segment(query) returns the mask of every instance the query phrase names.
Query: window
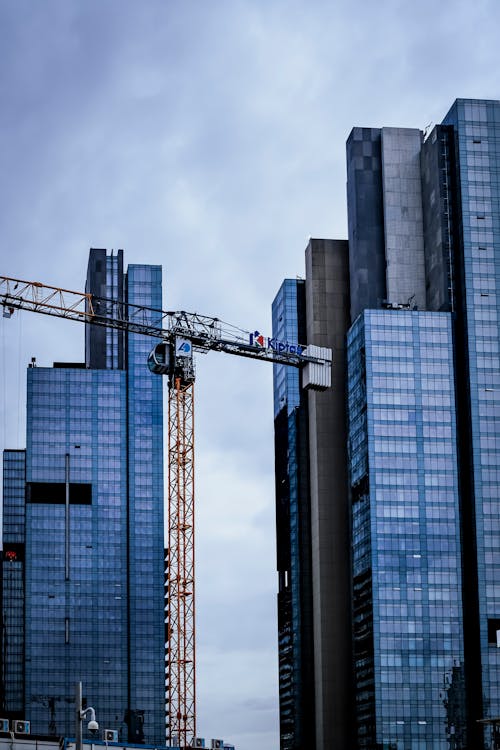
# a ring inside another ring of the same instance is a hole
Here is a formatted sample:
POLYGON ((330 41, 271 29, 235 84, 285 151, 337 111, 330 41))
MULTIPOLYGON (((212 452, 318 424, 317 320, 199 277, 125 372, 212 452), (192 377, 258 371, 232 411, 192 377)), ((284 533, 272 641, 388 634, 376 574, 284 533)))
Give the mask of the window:
POLYGON ((492 618, 488 620, 488 643, 500 647, 500 618, 492 618))

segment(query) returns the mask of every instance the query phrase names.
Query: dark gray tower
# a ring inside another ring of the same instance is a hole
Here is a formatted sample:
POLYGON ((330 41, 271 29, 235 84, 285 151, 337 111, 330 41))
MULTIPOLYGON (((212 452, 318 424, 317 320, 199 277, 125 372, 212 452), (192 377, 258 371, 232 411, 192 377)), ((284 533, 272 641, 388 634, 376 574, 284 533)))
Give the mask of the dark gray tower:
MULTIPOLYGON (((124 302, 126 298, 126 292, 125 288, 126 276, 123 272, 123 249, 108 255, 105 249, 90 248, 86 285, 86 292, 100 298, 113 300, 119 302, 124 302)), ((125 369, 125 332, 87 324, 85 332, 85 342, 86 366, 94 369, 125 369)), ((97 303, 100 308, 94 312, 101 312, 102 303, 97 303)))
POLYGON ((306 316, 308 341, 314 341, 316 345, 329 347, 333 350, 332 387, 323 393, 309 393, 309 429, 313 610, 316 719, 316 748, 336 747, 349 748, 351 744, 352 723, 351 704, 351 638, 349 513, 347 501, 347 442, 345 400, 345 333, 349 324, 348 247, 346 241, 311 239, 306 250, 306 316))

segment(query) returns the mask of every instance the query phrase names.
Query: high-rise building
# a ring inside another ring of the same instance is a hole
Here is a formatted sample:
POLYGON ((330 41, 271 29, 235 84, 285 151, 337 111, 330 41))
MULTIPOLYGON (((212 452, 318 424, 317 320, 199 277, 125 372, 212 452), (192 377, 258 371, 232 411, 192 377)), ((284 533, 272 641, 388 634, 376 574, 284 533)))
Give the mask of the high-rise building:
POLYGON ((339 241, 311 239, 306 250, 306 305, 307 341, 331 348, 333 352, 332 386, 327 392, 312 392, 308 398, 309 414, 309 461, 310 467, 314 664, 316 730, 317 747, 350 747, 352 726, 346 719, 350 705, 351 658, 349 649, 337 645, 349 642, 351 626, 350 610, 346 606, 350 592, 349 546, 344 543, 348 534, 349 514, 345 499, 347 480, 346 418, 344 406, 345 369, 341 364, 345 358, 345 330, 349 320, 348 275, 348 249, 346 241, 339 241))
MULTIPOLYGON (((307 400, 299 385, 299 372, 294 368, 274 364, 275 377, 274 384, 276 501, 277 524, 278 612, 280 727, 281 744, 284 750, 292 749, 298 738, 305 743, 306 739, 314 744, 314 686, 312 616, 310 513, 309 475, 307 445, 308 425, 307 400)), ((305 340, 305 330, 299 330, 299 322, 305 321, 305 284, 303 280, 285 280, 273 303, 273 335, 283 341, 305 340)))
POLYGON ((334 349, 333 387, 326 393, 306 393, 300 386, 300 375, 296 370, 280 365, 274 365, 274 381, 278 566, 279 578, 278 608, 280 687, 280 740, 282 750, 328 746, 334 742, 349 748, 351 727, 344 719, 350 703, 350 691, 344 688, 351 675, 350 649, 336 649, 335 643, 348 641, 350 636, 350 614, 344 603, 349 600, 350 558, 345 539, 348 534, 348 514, 345 499, 347 480, 346 423, 344 406, 345 370, 337 365, 344 355, 344 336, 348 323, 348 267, 347 242, 311 239, 306 252, 306 281, 285 280, 273 304, 273 336, 280 340, 311 342, 334 349), (341 695, 336 687, 340 684, 344 686, 341 695))
MULTIPOLYGON (((354 128, 347 141, 348 273, 338 267, 333 279, 339 285, 335 299, 329 268, 306 260, 306 314, 299 324, 306 327, 308 341, 334 346, 333 368, 346 373, 346 389, 336 396, 342 400, 341 415, 327 416, 329 393, 299 394, 309 415, 307 445, 310 492, 304 492, 310 512, 316 747, 395 748, 473 749, 485 746, 490 728, 477 720, 500 716, 500 508, 500 429, 499 300, 500 266, 500 101, 457 100, 442 123, 428 132, 404 128, 354 128), (352 573, 342 612, 339 596, 346 580, 331 554, 340 547, 352 573), (333 664, 329 649, 352 657, 352 685, 333 664), (349 299, 350 318, 329 320, 342 288, 349 299), (332 680, 328 703, 321 701, 320 684, 332 680), (332 466, 344 460, 348 481, 332 466), (314 498, 316 476, 323 481, 323 493, 314 498), (316 342, 320 320, 326 339, 316 342), (348 726, 354 726, 355 738, 348 740, 348 726), (335 348, 334 335, 346 343, 335 348), (318 517, 320 534, 313 531, 318 517)), ((334 245, 324 242, 328 258, 333 259, 334 245)), ((296 736, 294 748, 306 747, 296 736)))
MULTIPOLYGON (((118 729, 124 740, 165 744, 165 680, 162 391, 162 379, 151 374, 146 366, 151 343, 145 336, 89 326, 86 331, 86 363, 55 363, 53 368, 31 366, 28 370, 27 430, 26 451, 6 451, 4 455, 4 539, 3 568, 4 616, 2 684, 5 716, 28 718, 35 733, 73 736, 75 731, 75 682, 82 681, 84 700, 96 709, 101 727, 118 729)), ((90 250, 86 290, 96 295, 156 309, 162 308, 160 266, 132 265, 123 271, 123 251, 90 250)))
POLYGON ((353 643, 357 747, 370 749, 384 743, 403 748, 415 746, 443 748, 452 732, 457 747, 465 747, 464 644, 455 395, 452 352, 453 346, 452 322, 450 314, 394 310, 364 310, 348 332, 348 390, 350 493, 352 518, 353 592, 353 643))

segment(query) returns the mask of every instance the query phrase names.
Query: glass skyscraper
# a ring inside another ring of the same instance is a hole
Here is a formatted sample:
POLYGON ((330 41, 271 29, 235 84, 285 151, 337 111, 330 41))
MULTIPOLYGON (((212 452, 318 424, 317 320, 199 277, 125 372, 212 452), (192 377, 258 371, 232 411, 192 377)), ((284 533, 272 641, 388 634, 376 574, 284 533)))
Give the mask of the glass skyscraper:
POLYGON ((451 224, 456 253, 457 317, 457 377, 460 411, 460 439, 464 525, 464 562, 467 585, 466 637, 468 676, 471 688, 471 712, 489 717, 500 716, 500 366, 499 362, 500 276, 500 101, 457 100, 443 122, 449 131, 450 171, 454 190, 451 197, 455 211, 451 224))
MULTIPOLYGON (((313 261, 306 272, 306 342, 333 346, 333 368, 346 373, 346 391, 341 396, 348 427, 343 447, 339 442, 342 419, 326 417, 329 393, 299 395, 307 401, 311 528, 313 639, 317 749, 323 748, 320 731, 333 742, 344 725, 356 728, 351 746, 376 750, 473 750, 490 747, 491 729, 478 721, 500 716, 500 441, 499 287, 500 283, 500 101, 456 100, 443 122, 426 132, 405 128, 354 128, 347 141, 348 277, 344 283, 350 306, 350 318, 343 326, 346 349, 337 341, 342 317, 332 313, 340 292, 332 293, 334 280, 313 261), (326 553, 342 545, 351 570, 350 591, 343 607, 328 610, 328 595, 335 597, 342 586, 342 570, 335 571, 326 553), (318 667, 327 649, 352 654, 352 678, 341 679, 327 658, 328 675, 318 675, 318 667), (348 470, 348 482, 330 468, 344 456, 348 470), (336 683, 323 704, 318 686, 329 679, 336 683), (330 575, 337 581, 318 590, 316 579, 330 575), (335 639, 323 637, 335 619, 338 626, 335 639), (314 533, 315 515, 330 535, 314 533), (314 501, 315 485, 323 476, 324 492, 314 501), (346 692, 353 697, 340 723, 346 692), (339 513, 339 502, 346 508, 348 524, 339 513), (315 340, 320 329, 328 334, 321 343, 315 340)), ((295 737, 294 748, 310 747, 295 737)), ((277 457, 285 441, 277 439, 277 457)), ((333 258, 333 247, 324 247, 333 258)))
MULTIPOLYGON (((27 433, 26 452, 4 453, 4 640, 8 645, 3 677, 4 687, 16 676, 12 689, 6 688, 5 708, 8 716, 28 718, 34 733, 74 736, 74 683, 82 681, 84 699, 95 708, 100 727, 118 729, 123 740, 165 744, 165 699, 162 379, 150 373, 146 364, 152 341, 144 336, 89 326, 86 332, 86 363, 55 363, 53 368, 28 368, 27 433), (11 645, 21 621, 24 629, 22 658, 11 645), (16 572, 24 567, 21 583, 16 572)), ((90 253, 86 290, 96 295, 161 309, 161 267, 131 264, 123 273, 123 253, 94 249, 90 253)))
MULTIPOLYGON (((300 389, 298 369, 274 364, 274 401, 276 473, 277 563, 279 580, 278 601, 280 721, 281 747, 285 750, 293 750, 297 742, 314 742, 314 696, 312 637, 311 541, 307 448, 307 399, 300 389)), ((274 301, 272 310, 273 336, 283 341, 299 342, 305 340, 303 325, 305 318, 305 281, 287 279, 283 283, 274 301)))
POLYGON ((348 395, 353 572, 353 638, 357 739, 357 748, 376 748, 381 739, 395 747, 448 748, 448 738, 453 736, 457 747, 465 747, 464 654, 459 500, 452 326, 449 314, 411 311, 367 310, 358 317, 348 334, 348 395))

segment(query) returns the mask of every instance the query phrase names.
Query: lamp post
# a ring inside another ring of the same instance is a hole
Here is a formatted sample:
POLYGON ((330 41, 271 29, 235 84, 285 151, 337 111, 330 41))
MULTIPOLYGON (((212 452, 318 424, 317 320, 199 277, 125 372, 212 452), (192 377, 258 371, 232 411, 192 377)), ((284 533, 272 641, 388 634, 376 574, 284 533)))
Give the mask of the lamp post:
POLYGON ((82 725, 83 719, 89 715, 90 719, 88 725, 89 731, 97 731, 99 727, 96 720, 94 708, 90 707, 82 710, 82 682, 76 683, 75 698, 76 731, 76 750, 83 750, 82 733, 82 725))

